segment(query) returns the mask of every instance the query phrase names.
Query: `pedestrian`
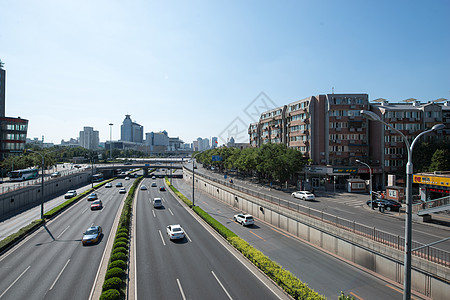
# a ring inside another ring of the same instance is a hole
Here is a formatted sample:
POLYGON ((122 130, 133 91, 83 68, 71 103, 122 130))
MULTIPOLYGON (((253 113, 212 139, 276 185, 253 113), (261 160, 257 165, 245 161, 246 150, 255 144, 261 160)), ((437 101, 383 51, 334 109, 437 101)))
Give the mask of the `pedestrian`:
POLYGON ((312 188, 311 192, 313 195, 315 191, 314 188, 312 188))

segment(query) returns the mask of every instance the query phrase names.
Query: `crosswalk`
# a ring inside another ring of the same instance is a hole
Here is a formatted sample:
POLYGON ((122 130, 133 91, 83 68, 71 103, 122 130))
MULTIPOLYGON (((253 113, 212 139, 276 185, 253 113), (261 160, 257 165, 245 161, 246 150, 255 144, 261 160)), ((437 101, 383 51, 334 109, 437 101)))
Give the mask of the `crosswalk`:
POLYGON ((365 203, 367 202, 360 200, 362 199, 348 200, 344 200, 346 199, 338 200, 336 198, 333 202, 348 206, 355 207, 359 207, 367 204, 365 203))

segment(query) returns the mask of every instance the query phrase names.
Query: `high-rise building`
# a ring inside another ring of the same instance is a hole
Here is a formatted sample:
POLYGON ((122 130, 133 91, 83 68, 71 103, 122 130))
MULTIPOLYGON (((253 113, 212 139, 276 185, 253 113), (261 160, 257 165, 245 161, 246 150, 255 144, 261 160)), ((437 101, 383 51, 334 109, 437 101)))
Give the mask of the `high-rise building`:
POLYGON ((121 126, 121 141, 125 141, 137 143, 143 143, 143 126, 140 125, 136 123, 131 120, 130 115, 127 114, 121 126))
POLYGON ((218 138, 216 137, 212 137, 211 142, 211 148, 213 149, 217 147, 218 147, 218 138))
POLYGON ((23 153, 25 147, 28 124, 28 120, 20 118, 21 117, 16 118, 6 117, 5 114, 6 90, 6 72, 3 68, 3 66, 0 61, 0 159, 2 160, 8 156, 23 153))
POLYGON ((94 130, 93 131, 93 127, 84 127, 84 131, 80 131, 79 138, 79 143, 81 147, 92 150, 97 150, 99 146, 99 132, 94 130))
POLYGON ((164 152, 168 149, 169 145, 169 139, 168 134, 165 130, 161 132, 154 132, 146 133, 146 136, 145 145, 150 147, 149 148, 150 152, 164 152))

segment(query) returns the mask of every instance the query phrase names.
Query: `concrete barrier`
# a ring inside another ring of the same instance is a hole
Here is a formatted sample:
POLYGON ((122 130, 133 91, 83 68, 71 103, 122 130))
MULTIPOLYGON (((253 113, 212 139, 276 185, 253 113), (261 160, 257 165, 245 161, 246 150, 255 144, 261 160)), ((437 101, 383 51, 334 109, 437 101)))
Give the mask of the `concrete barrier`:
MULTIPOLYGON (((398 250, 364 237, 317 219, 282 206, 277 205, 202 177, 201 174, 195 174, 195 187, 244 212, 249 213, 262 220, 303 239, 327 251, 354 263, 366 269, 377 273, 389 279, 401 284, 403 283, 403 263, 404 255, 403 251, 398 250)), ((436 299, 448 299, 448 294, 450 279, 450 273, 448 268, 420 258, 412 256, 412 289, 426 296, 436 299)), ((192 173, 183 168, 184 180, 192 184, 192 173)))
MULTIPOLYGON (((0 195, 0 220, 3 220, 18 213, 22 212, 30 208, 41 204, 42 198, 41 184, 40 184, 26 186, 21 189, 12 191, 11 192, 0 195)), ((91 181, 91 175, 90 171, 85 173, 77 173, 44 181, 44 201, 48 201, 56 196, 64 193, 71 189, 74 189, 91 181)))

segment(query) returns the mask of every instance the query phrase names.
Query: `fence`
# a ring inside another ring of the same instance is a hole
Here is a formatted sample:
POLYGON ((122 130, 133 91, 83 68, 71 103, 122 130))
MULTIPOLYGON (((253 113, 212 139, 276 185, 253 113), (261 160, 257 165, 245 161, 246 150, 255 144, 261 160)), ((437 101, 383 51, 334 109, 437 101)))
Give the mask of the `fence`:
MULTIPOLYGON (((317 210, 294 202, 269 195, 224 181, 204 174, 195 174, 207 179, 236 190, 286 208, 293 210, 297 212, 333 225, 342 229, 344 229, 378 242, 390 247, 403 251, 405 241, 403 237, 396 235, 371 227, 324 212, 323 210, 317 210)), ((413 255, 450 268, 450 252, 429 246, 428 246, 412 252, 413 255)), ((422 243, 412 241, 412 249, 424 246, 422 243)), ((184 168, 185 171, 192 172, 188 169, 184 168)))

